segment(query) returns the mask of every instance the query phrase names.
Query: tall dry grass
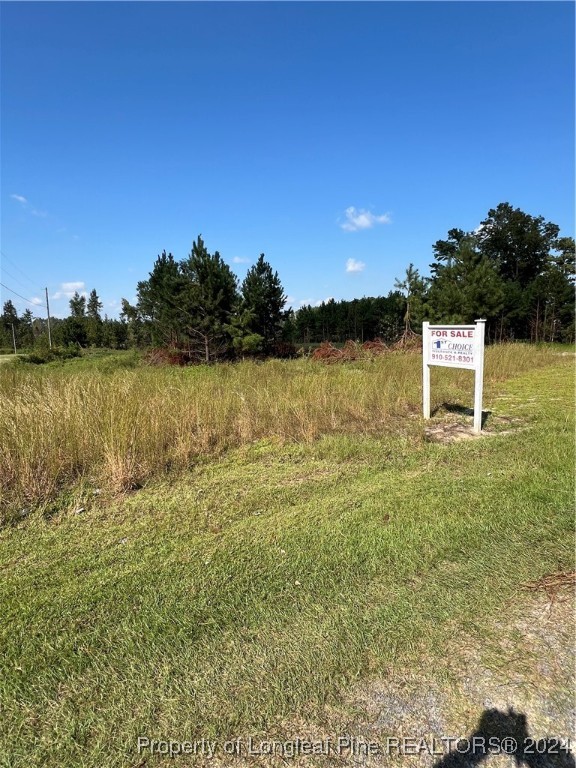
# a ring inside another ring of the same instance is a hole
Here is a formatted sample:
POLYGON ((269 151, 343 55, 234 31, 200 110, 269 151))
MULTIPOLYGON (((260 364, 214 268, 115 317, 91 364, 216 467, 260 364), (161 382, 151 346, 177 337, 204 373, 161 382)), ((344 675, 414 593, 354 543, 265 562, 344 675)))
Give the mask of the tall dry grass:
MULTIPOLYGON (((202 457, 217 455, 228 448, 264 438, 309 442, 323 434, 348 432, 378 434, 406 428, 408 414, 419 415, 421 404, 421 358, 418 354, 394 353, 373 360, 344 365, 327 366, 307 360, 254 362, 209 367, 177 368, 139 368, 108 373, 75 369, 72 364, 59 369, 33 368, 24 365, 0 368, 0 513, 5 519, 20 507, 44 504, 80 481, 114 492, 135 488, 152 476, 188 467, 202 457)), ((485 380, 489 384, 554 359, 553 352, 517 344, 487 349, 485 380)), ((471 402, 472 375, 469 371, 433 369, 433 401, 471 402)), ((418 429, 418 419, 411 419, 412 429, 418 429)))

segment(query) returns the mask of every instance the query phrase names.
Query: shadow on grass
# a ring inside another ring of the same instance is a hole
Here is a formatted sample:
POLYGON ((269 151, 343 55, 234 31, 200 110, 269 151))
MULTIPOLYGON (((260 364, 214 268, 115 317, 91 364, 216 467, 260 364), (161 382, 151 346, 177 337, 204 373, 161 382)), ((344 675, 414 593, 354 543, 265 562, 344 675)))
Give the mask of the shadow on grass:
POLYGON ((536 739, 531 737, 528 732, 526 715, 518 713, 511 709, 507 712, 502 712, 496 709, 490 709, 483 712, 475 732, 466 739, 461 740, 449 754, 434 764, 434 768, 472 768, 496 754, 506 754, 514 758, 516 765, 524 765, 528 768, 575 768, 574 756, 565 743, 559 738, 536 739))
MULTIPOLYGON (((431 411, 431 416, 434 416, 440 412, 444 411, 464 416, 474 417, 474 409, 457 404, 443 402, 431 411)), ((492 415, 492 411, 482 411, 482 417, 481 424, 483 428, 487 420, 492 415)))

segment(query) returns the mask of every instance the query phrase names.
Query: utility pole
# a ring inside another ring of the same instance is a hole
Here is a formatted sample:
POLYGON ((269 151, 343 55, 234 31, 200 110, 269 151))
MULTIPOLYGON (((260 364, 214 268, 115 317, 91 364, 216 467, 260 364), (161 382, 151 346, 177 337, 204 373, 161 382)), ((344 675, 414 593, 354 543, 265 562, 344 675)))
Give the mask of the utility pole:
POLYGON ((46 298, 47 316, 48 341, 49 339, 49 349, 52 349, 51 333, 50 320, 50 316, 48 296, 47 286, 45 289, 46 298))
POLYGON ((15 333, 14 325, 15 324, 11 323, 12 332, 13 344, 14 350, 14 354, 18 353, 17 352, 16 344, 15 333))

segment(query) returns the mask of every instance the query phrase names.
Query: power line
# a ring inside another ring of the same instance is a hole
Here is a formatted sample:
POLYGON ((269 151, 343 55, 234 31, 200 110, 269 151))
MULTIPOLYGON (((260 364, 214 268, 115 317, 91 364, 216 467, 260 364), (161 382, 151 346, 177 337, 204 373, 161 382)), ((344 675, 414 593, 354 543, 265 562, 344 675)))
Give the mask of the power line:
POLYGON ((4 251, 0 250, 0 253, 5 260, 22 275, 29 284, 34 287, 35 292, 36 291, 40 290, 34 281, 30 279, 16 263, 9 257, 7 255, 4 251))
POLYGON ((35 307, 36 307, 40 306, 38 304, 31 301, 22 296, 7 286, 0 282, 0 286, 1 286, 15 295, 19 298, 31 305, 35 307))
POLYGON ((13 280, 21 287, 26 290, 28 290, 28 286, 26 286, 17 278, 2 266, 0 269, 0 273, 1 272, 8 276, 13 280))

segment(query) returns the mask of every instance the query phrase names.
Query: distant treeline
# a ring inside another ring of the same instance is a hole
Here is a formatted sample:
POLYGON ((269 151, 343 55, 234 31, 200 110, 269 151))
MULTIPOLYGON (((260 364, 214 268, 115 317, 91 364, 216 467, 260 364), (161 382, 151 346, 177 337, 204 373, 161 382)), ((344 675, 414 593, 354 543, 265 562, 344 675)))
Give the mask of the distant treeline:
POLYGON ((399 291, 389 292, 387 297, 365 297, 360 299, 336 301, 332 299, 317 306, 304 306, 297 311, 288 313, 284 330, 285 338, 297 344, 316 344, 325 341, 336 343, 343 343, 347 340, 364 341, 380 338, 387 343, 392 343, 398 339, 403 332, 406 307, 406 299, 399 291))
MULTIPOLYGON (((244 356, 283 356, 293 354, 300 345, 380 338, 390 344, 405 334, 420 330, 423 319, 436 323, 468 324, 481 317, 487 319, 487 340, 574 341, 574 303, 575 247, 573 237, 560 237, 559 226, 502 203, 492 210, 473 232, 452 228, 445 239, 434 243, 430 277, 422 277, 411 263, 388 295, 343 301, 330 300, 318 306, 285 309, 286 299, 280 279, 262 253, 241 284, 217 251, 210 255, 199 235, 188 257, 179 262, 166 251, 158 256, 147 279, 138 283, 135 306, 123 298, 120 320, 101 318, 102 305, 95 289, 87 296, 76 293, 70 300, 70 316, 52 320, 52 343, 63 346, 123 348, 171 347, 192 360, 207 361, 244 356)), ((12 302, 5 302, 0 320, 0 348, 33 348, 47 344, 47 320, 34 317, 28 309, 19 317, 12 302)))

